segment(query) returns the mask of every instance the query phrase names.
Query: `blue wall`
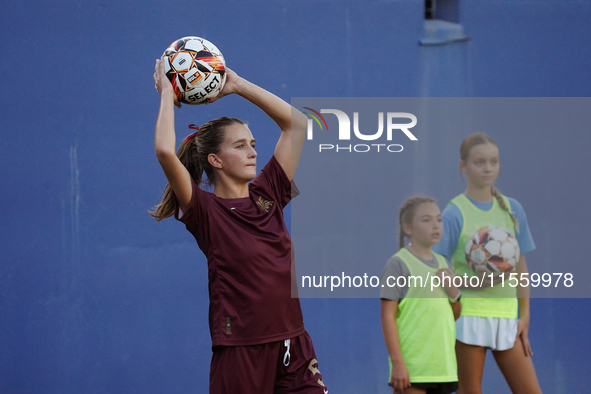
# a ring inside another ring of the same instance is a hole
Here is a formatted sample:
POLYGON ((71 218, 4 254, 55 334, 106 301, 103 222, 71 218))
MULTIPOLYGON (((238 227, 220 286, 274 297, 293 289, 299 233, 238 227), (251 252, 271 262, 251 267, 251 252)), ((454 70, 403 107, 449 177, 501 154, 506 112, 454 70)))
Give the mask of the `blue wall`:
MULTIPOLYGON (((157 202, 166 181, 153 154, 152 136, 159 100, 152 79, 154 61, 173 40, 187 34, 209 38, 222 50, 231 69, 289 101, 292 97, 357 96, 590 97, 589 61, 591 57, 591 1, 459 1, 460 21, 471 41, 443 47, 420 47, 417 42, 423 33, 423 1, 229 1, 208 3, 143 1, 55 1, 0 2, 0 65, 2 202, 0 280, 0 393, 206 393, 211 350, 207 322, 207 285, 205 261, 189 233, 171 218, 157 226, 146 211, 157 202)), ((591 141, 587 130, 558 130, 556 135, 512 135, 503 130, 486 130, 511 152, 505 163, 520 172, 514 176, 501 175, 502 188, 525 205, 539 250, 532 253, 530 268, 550 253, 560 260, 562 243, 554 242, 556 232, 587 252, 589 248, 585 235, 591 212, 582 200, 591 190, 583 174, 591 167, 586 151, 591 141), (562 161, 553 162, 558 151, 562 161)), ((314 340, 325 381, 334 393, 387 393, 386 351, 381 334, 378 299, 303 299, 302 303, 307 328, 314 340)), ((581 378, 589 368, 589 301, 585 299, 533 299, 530 337, 535 354, 534 360, 544 392, 567 393, 588 391, 588 384, 581 378)), ((272 123, 257 108, 235 96, 206 107, 185 107, 176 111, 178 136, 190 133, 185 127, 225 114, 249 120, 258 142, 259 164, 269 160, 276 140, 272 123)), ((508 392, 496 368, 488 363, 484 384, 486 393, 508 392)), ((413 190, 401 190, 393 199, 399 203, 413 190)), ((435 195, 442 202, 452 195, 435 195)))

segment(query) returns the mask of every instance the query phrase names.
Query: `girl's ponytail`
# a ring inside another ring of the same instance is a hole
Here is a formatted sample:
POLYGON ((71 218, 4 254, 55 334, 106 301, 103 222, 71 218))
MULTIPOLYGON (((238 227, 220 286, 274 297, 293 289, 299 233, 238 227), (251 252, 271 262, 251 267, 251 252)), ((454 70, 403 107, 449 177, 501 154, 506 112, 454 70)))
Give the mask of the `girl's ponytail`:
POLYGON ((506 211, 510 216, 513 223, 517 232, 518 234, 519 232, 519 224, 517 220, 505 203, 504 199, 503 199, 501 194, 495 187, 491 185, 491 192, 492 194, 497 200, 502 209, 506 211))

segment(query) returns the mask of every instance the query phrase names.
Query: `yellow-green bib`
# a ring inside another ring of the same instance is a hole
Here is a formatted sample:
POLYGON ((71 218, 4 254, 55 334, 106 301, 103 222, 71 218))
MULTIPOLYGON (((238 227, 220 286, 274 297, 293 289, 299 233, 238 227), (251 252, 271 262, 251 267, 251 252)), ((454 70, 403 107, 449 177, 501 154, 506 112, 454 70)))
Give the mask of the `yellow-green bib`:
MULTIPOLYGON (((455 351, 455 323, 452 309, 445 291, 441 288, 436 288, 432 293, 430 287, 430 281, 426 281, 428 276, 433 276, 437 270, 426 265, 404 247, 395 256, 399 257, 407 266, 411 276, 421 276, 428 285, 423 287, 413 285, 414 281, 410 282, 407 294, 399 304, 395 318, 399 336, 399 340, 402 356, 409 373, 411 382, 416 383, 452 382, 458 381, 455 351)), ((440 268, 448 268, 444 257, 434 253, 440 268)), ((390 373, 392 365, 390 359, 390 373)))
MULTIPOLYGON (((465 246, 470 236, 476 231, 486 226, 495 225, 506 229, 515 236, 515 228, 510 216, 500 205, 496 198, 493 198, 493 207, 488 211, 483 211, 477 208, 463 193, 452 199, 450 203, 456 205, 462 214, 463 224, 456 249, 452 256, 454 270, 458 276, 466 275, 470 277, 476 275, 467 264, 465 254, 465 246)), ((480 289, 462 289, 462 315, 511 319, 518 317, 518 302, 516 296, 516 289, 508 285, 506 280, 504 287, 499 283, 491 287, 488 277, 485 281, 486 286, 480 289)), ((506 197, 502 196, 506 206, 510 208, 510 202, 506 197)))

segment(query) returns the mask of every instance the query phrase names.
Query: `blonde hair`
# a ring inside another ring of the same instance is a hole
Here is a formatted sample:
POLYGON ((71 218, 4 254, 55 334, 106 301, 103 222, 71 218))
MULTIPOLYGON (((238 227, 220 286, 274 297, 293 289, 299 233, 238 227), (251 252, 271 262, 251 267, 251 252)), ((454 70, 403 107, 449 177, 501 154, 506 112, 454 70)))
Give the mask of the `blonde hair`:
MULTIPOLYGON (((461 144, 460 149, 460 159, 465 163, 469 156, 470 150, 475 146, 489 143, 493 145, 498 148, 498 146, 494 139, 486 134, 481 132, 477 132, 472 134, 465 138, 461 144)), ((509 214, 517 232, 519 232, 519 225, 517 220, 513 214, 507 206, 500 192, 491 184, 491 193, 497 200, 502 209, 506 211, 509 214)))
POLYGON ((414 196, 406 200, 401 207, 399 213, 399 247, 401 250, 404 246, 404 238, 410 236, 404 232, 403 224, 411 225, 418 206, 424 203, 433 203, 437 204, 436 200, 432 198, 423 196, 414 196))

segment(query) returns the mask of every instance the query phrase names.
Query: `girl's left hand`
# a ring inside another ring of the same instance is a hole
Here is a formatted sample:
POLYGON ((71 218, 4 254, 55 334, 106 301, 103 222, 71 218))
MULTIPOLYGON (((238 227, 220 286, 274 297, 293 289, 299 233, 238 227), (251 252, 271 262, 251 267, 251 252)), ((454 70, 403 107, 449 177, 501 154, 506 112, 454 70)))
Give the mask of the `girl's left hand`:
MULTIPOLYGON (((441 268, 437 270, 435 275, 439 277, 439 278, 443 280, 444 278, 449 277, 451 278, 451 282, 453 282, 453 278, 456 276, 454 272, 449 268, 441 268)), ((447 280, 444 282, 448 283, 447 280)))
POLYGON ((210 98, 206 100, 206 104, 210 104, 223 97, 230 94, 236 93, 238 90, 238 84, 241 79, 237 74, 226 66, 225 68, 226 72, 226 81, 222 90, 216 97, 210 98))
POLYGON ((442 286, 450 299, 454 299, 458 296, 459 290, 453 284, 453 280, 456 276, 454 272, 449 268, 441 268, 436 271, 435 276, 439 277, 441 281, 442 286))
POLYGON ((519 319, 516 338, 520 338, 523 348, 524 352, 527 357, 533 356, 533 351, 532 351, 528 336, 529 324, 529 318, 523 317, 519 319))

